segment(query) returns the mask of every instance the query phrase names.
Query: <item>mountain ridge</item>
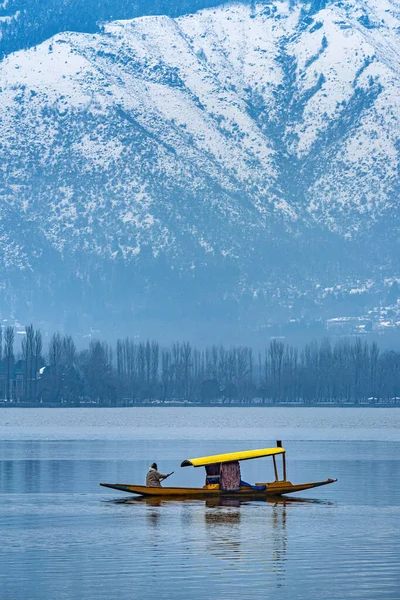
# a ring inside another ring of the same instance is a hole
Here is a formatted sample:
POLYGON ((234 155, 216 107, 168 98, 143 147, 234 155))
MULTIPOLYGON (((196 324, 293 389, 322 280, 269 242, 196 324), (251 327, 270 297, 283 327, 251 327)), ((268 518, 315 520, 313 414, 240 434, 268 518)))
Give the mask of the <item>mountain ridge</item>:
MULTIPOLYGON (((24 269, 33 288, 40 269, 51 273, 47 302, 63 308, 56 325, 64 327, 73 312, 60 291, 56 272, 74 282, 76 301, 84 306, 88 321, 103 329, 110 310, 114 310, 118 329, 131 319, 146 322, 146 313, 163 314, 158 295, 165 295, 166 305, 179 323, 183 302, 194 322, 208 321, 197 300, 204 295, 209 316, 217 314, 234 328, 238 321, 252 328, 306 318, 326 319, 336 317, 338 308, 327 308, 322 290, 339 285, 351 314, 371 310, 387 292, 385 281, 398 278, 398 192, 400 108, 395 98, 400 78, 395 43, 399 36, 400 18, 395 3, 367 1, 362 8, 350 2, 318 8, 290 2, 226 5, 173 19, 162 15, 104 24, 101 33, 61 33, 31 50, 16 52, 3 60, 0 78, 3 146, 1 192, 4 203, 2 249, 10 246, 4 214, 11 211, 31 233, 15 242, 17 250, 2 265, 5 283, 24 269), (91 315, 90 288, 99 298, 98 316, 91 315), (122 286, 132 292, 133 304, 113 293, 122 286), (32 267, 33 248, 49 257, 45 269, 38 258, 32 267), (352 289, 367 290, 355 310, 352 289), (28 250, 24 247, 32 234, 39 241, 28 250)), ((2 314, 15 295, 13 284, 3 284, 2 314)), ((36 308, 13 301, 13 314, 35 314, 36 308)))

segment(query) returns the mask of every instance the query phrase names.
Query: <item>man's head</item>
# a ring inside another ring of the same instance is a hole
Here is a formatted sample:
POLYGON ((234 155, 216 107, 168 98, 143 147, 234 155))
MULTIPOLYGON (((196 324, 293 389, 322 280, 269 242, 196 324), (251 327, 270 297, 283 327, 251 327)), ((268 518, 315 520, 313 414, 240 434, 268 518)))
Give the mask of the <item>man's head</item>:
POLYGON ((157 469, 158 468, 156 463, 152 463, 151 468, 155 469, 156 471, 157 469))

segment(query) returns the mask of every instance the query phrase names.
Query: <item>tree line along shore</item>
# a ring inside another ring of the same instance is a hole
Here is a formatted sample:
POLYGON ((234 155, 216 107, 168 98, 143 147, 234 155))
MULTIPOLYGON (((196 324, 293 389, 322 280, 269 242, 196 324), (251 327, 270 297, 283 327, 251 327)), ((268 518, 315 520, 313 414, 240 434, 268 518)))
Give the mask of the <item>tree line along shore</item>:
POLYGON ((111 405, 191 403, 202 404, 299 404, 310 405, 327 404, 400 405, 400 352, 380 349, 376 343, 367 343, 359 338, 316 341, 299 348, 273 338, 262 352, 254 352, 251 347, 243 346, 226 348, 222 345, 199 349, 186 342, 177 342, 163 348, 156 340, 137 342, 129 338, 119 339, 114 346, 99 340, 92 340, 86 349, 78 351, 72 336, 54 333, 45 352, 41 332, 31 325, 26 327, 19 348, 16 348, 14 327, 0 328, 0 404, 5 405, 39 406, 46 405, 59 406, 88 404, 106 406, 111 405))

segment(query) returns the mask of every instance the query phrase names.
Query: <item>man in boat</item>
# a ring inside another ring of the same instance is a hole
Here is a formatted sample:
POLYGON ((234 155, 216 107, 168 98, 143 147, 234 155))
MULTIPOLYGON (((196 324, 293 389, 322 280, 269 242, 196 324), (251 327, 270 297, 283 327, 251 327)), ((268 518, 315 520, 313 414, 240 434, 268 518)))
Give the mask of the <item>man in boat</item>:
POLYGON ((146 477, 146 486, 149 487, 161 487, 161 481, 169 477, 170 474, 163 474, 158 471, 157 463, 153 463, 149 469, 149 470, 146 477))

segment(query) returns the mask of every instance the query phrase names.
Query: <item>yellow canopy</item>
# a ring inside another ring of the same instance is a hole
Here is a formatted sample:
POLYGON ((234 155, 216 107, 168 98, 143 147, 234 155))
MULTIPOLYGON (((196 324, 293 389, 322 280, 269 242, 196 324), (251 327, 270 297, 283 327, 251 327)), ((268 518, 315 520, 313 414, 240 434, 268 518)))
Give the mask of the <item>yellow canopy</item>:
POLYGON ((223 454, 191 459, 185 460, 181 463, 181 467, 191 466, 198 467, 213 464, 227 462, 247 460, 280 454, 285 452, 284 448, 278 447, 273 448, 268 448, 230 453, 223 454))

